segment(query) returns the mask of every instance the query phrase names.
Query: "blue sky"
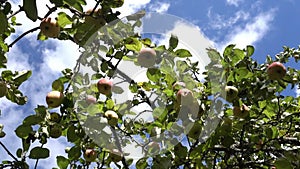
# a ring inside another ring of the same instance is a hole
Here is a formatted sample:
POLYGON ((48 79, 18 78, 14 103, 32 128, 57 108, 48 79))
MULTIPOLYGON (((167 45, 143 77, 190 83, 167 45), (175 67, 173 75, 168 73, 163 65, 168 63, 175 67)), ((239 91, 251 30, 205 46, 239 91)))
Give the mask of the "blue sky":
MULTIPOLYGON (((296 0, 279 0, 275 1, 259 0, 254 1, 244 0, 125 0, 125 5, 120 10, 123 16, 129 15, 141 9, 145 9, 148 11, 166 13, 179 17, 197 26, 202 32, 208 40, 212 41, 214 46, 220 50, 229 44, 234 43, 239 47, 243 48, 247 45, 254 45, 256 49, 254 56, 260 63, 264 62, 267 54, 273 56, 282 50, 283 45, 294 47, 299 46, 300 28, 299 21, 300 12, 299 8, 300 2, 296 0)), ((0 116, 0 123, 6 125, 4 129, 7 134, 6 138, 2 140, 14 153, 21 144, 14 135, 14 130, 21 122, 23 117, 29 114, 34 114, 33 110, 37 104, 45 104, 45 94, 51 90, 51 82, 60 76, 60 71, 67 67, 72 68, 75 64, 76 59, 79 55, 78 47, 70 42, 60 42, 54 39, 43 42, 36 40, 37 31, 17 43, 9 53, 8 69, 15 70, 33 69, 33 74, 29 81, 23 84, 21 90, 29 97, 29 103, 25 106, 21 107, 9 102, 4 98, 0 98, 0 107, 2 111, 2 116, 0 116)), ((65 155, 64 150, 64 138, 61 138, 59 142, 50 140, 47 146, 51 148, 51 158, 49 159, 40 161, 41 165, 54 167, 56 165, 55 158, 57 154, 65 155)), ((27 23, 17 29, 17 35, 8 39, 7 43, 10 43, 19 34, 34 27, 40 25, 27 20, 24 15, 17 15, 17 21, 27 23)), ((38 1, 39 11, 41 17, 46 11, 46 7, 43 1, 38 1)), ((0 160, 10 159, 0 147, 0 160)), ((288 64, 291 66, 300 68, 295 64, 288 64)), ((295 95, 296 91, 292 92, 288 94, 295 95)), ((17 4, 20 1, 13 1, 17 4)), ((84 9, 89 9, 92 4, 88 7, 84 9)), ((18 9, 15 5, 14 9, 18 9)))

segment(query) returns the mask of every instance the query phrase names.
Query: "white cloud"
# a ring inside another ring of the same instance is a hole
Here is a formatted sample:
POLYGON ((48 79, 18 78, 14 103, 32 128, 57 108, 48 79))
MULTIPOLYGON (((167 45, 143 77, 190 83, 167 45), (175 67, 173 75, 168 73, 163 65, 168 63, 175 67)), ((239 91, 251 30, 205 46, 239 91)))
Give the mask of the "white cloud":
POLYGON ((146 7, 146 5, 150 3, 151 0, 125 0, 124 3, 125 4, 121 7, 114 10, 116 10, 120 12, 121 12, 120 18, 130 15, 131 15, 140 10, 141 10, 146 7))
POLYGON ((159 2, 152 4, 149 6, 150 10, 158 13, 163 13, 167 12, 170 6, 170 3, 157 3, 159 2))
POLYGON ((242 0, 226 0, 227 4, 236 6, 237 7, 240 5, 238 4, 244 1, 242 0))
POLYGON ((217 48, 221 51, 229 44, 236 44, 237 46, 238 47, 243 48, 247 46, 248 45, 252 45, 263 38, 270 29, 271 25, 271 22, 274 20, 275 10, 273 9, 270 10, 259 14, 243 26, 239 26, 235 27, 231 33, 226 37, 225 41, 222 42, 217 45, 217 48))
POLYGON ((207 15, 209 19, 209 24, 211 28, 216 29, 221 29, 229 27, 231 27, 235 24, 240 21, 244 21, 248 19, 249 19, 250 15, 248 12, 242 11, 241 10, 234 13, 235 14, 231 17, 227 18, 226 17, 219 14, 214 14, 210 8, 207 15))

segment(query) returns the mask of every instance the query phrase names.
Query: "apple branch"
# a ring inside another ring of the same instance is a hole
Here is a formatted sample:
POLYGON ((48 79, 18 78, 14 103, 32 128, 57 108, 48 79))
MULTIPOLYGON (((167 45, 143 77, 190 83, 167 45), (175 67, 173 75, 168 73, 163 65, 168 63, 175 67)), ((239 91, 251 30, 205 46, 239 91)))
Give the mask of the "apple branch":
POLYGON ((8 45, 8 48, 10 48, 21 39, 28 34, 38 30, 39 28, 40 27, 36 27, 34 28, 33 28, 25 32, 15 39, 12 43, 8 45))
POLYGON ((14 160, 18 162, 18 160, 7 148, 0 140, 0 145, 2 146, 9 156, 11 156, 14 160))

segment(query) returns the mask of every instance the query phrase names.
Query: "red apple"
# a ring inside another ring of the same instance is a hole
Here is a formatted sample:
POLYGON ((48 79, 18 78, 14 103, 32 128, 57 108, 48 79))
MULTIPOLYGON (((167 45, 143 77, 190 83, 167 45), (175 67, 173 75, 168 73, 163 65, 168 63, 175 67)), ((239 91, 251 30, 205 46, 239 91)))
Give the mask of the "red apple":
POLYGON ((49 107, 54 108, 58 107, 62 104, 64 97, 63 93, 62 93, 58 91, 52 91, 48 93, 46 97, 46 103, 47 103, 49 107))
POLYGON ((89 95, 86 97, 86 102, 89 104, 93 104, 97 103, 97 99, 93 96, 89 95))
POLYGON ((58 37, 60 32, 60 28, 57 22, 55 21, 57 20, 51 20, 51 18, 44 18, 41 23, 40 26, 40 27, 42 34, 48 37, 55 38, 53 37, 58 37))
POLYGON ((84 159, 88 162, 91 162, 96 160, 97 156, 97 152, 93 149, 86 149, 83 155, 84 159))
POLYGON ((269 79, 274 80, 279 80, 283 78, 286 74, 286 69, 284 65, 282 63, 278 62, 273 62, 272 64, 268 66, 267 73, 269 77, 269 79))
POLYGON ((103 78, 99 80, 97 84, 98 91, 102 94, 107 95, 105 96, 111 95, 112 91, 113 83, 112 81, 106 78, 103 78))
POLYGON ((194 100, 193 94, 191 90, 184 88, 182 89, 181 89, 178 91, 176 97, 177 95, 177 102, 182 105, 186 105, 192 103, 194 100))
POLYGON ((154 49, 150 48, 142 48, 139 53, 138 57, 137 58, 137 62, 140 66, 148 68, 153 66, 155 65, 156 57, 156 53, 154 49))

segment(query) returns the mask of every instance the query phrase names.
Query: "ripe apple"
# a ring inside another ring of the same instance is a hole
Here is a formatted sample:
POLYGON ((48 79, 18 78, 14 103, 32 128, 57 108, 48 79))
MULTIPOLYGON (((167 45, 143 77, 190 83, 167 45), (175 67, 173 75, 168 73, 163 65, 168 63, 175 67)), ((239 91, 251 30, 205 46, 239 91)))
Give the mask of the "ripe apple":
POLYGON ((105 115, 105 116, 108 120, 108 124, 112 126, 116 126, 118 122, 118 114, 115 112, 111 110, 107 110, 109 111, 106 111, 104 115, 105 115))
POLYGON ((286 74, 286 69, 284 65, 282 63, 278 62, 273 62, 272 64, 268 66, 267 73, 269 77, 269 79, 274 80, 279 80, 283 78, 286 74))
POLYGON ((49 107, 54 108, 58 107, 62 104, 64 97, 63 93, 62 93, 58 91, 52 91, 48 93, 46 97, 46 103, 47 103, 49 107))
POLYGON ((1 81, 0 84, 0 97, 2 97, 6 95, 7 93, 7 87, 5 82, 1 81))
POLYGON ((186 87, 186 84, 183 82, 177 81, 179 82, 175 82, 172 86, 173 91, 174 90, 184 88, 186 87))
POLYGON ((109 156, 113 162, 118 162, 122 160, 123 156, 121 152, 117 149, 112 149, 109 156))
POLYGON ((61 136, 62 134, 62 130, 61 126, 57 125, 52 125, 54 126, 50 126, 49 135, 49 136, 53 138, 57 138, 61 136))
POLYGON ((50 114, 50 120, 57 123, 61 120, 61 118, 60 114, 59 114, 55 112, 54 112, 50 114))
POLYGON ((139 53, 137 58, 137 62, 140 66, 148 68, 153 66, 155 65, 156 57, 156 53, 154 49, 150 48, 142 48, 139 53))
POLYGON ((226 96, 226 100, 230 102, 234 101, 237 97, 238 93, 238 89, 236 87, 232 86, 226 86, 225 88, 226 96))
POLYGON ((96 160, 97 156, 97 152, 93 149, 86 149, 83 155, 84 159, 88 162, 92 162, 96 160))
POLYGON ((93 96, 89 95, 86 97, 86 101, 90 106, 90 104, 94 104, 97 103, 97 99, 93 96))
POLYGON ((95 9, 94 12, 93 11, 93 9, 90 9, 85 12, 85 21, 86 25, 92 26, 91 25, 98 27, 96 28, 99 28, 106 24, 106 21, 103 16, 102 11, 99 7, 98 9, 95 9), (93 14, 91 16, 92 11, 93 13, 93 14))
POLYGON ((151 154, 158 153, 160 150, 160 146, 157 142, 153 141, 149 143, 148 146, 148 152, 151 154))
POLYGON ((244 104, 241 106, 234 106, 233 109, 233 115, 239 118, 246 118, 249 114, 250 108, 244 104))
POLYGON ((182 105, 187 105, 193 102, 194 100, 193 94, 191 90, 184 88, 182 89, 181 89, 178 91, 176 97, 177 95, 177 102, 182 105))
POLYGON ((111 95, 112 91, 113 83, 112 81, 106 78, 103 78, 99 80, 97 84, 98 91, 102 94, 107 95, 105 96, 111 95))
POLYGON ((60 28, 57 22, 55 21, 57 20, 51 20, 51 18, 44 18, 40 24, 40 27, 42 34, 48 37, 55 38, 53 37, 58 37, 60 32, 60 28))

